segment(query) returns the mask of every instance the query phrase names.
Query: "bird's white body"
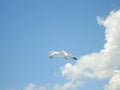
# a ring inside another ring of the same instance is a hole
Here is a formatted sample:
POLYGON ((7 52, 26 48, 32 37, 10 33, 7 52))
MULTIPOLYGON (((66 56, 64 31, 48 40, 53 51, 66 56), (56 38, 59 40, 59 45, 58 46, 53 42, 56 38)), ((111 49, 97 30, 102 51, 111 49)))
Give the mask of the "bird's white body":
POLYGON ((69 57, 70 57, 74 59, 75 60, 77 60, 77 58, 70 53, 65 51, 58 52, 56 51, 50 51, 49 56, 51 58, 55 57, 54 56, 60 57, 64 57, 66 60, 68 56, 69 57))

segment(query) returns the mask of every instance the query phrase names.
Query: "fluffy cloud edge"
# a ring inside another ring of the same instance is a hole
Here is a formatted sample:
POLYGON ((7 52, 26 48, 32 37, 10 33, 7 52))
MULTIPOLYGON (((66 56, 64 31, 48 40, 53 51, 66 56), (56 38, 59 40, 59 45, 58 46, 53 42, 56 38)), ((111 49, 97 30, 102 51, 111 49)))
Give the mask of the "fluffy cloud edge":
POLYGON ((18 89, 12 88, 7 90, 49 90, 47 88, 49 87, 45 85, 46 86, 36 86, 35 84, 31 83, 29 84, 24 88, 22 89, 18 89))
POLYGON ((120 90, 120 70, 115 70, 112 77, 109 82, 105 87, 105 90, 120 90))

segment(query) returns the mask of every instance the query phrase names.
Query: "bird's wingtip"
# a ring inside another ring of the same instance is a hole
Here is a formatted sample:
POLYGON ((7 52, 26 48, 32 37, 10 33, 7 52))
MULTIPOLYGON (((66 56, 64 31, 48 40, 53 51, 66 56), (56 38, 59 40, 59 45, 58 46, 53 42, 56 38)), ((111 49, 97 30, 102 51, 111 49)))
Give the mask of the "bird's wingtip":
POLYGON ((75 57, 71 57, 75 60, 77 60, 77 58, 75 57))

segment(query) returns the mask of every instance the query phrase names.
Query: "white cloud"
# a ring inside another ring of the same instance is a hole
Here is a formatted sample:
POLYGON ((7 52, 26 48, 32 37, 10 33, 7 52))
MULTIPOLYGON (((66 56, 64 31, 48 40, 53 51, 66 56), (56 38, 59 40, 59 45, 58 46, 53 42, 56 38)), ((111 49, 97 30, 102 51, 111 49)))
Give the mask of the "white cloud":
POLYGON ((31 84, 28 85, 28 86, 23 89, 24 90, 46 90, 46 86, 45 88, 44 86, 38 87, 31 83, 31 84))
POLYGON ((120 70, 116 70, 118 71, 115 71, 112 77, 109 82, 109 83, 105 88, 105 90, 120 90, 120 70))
POLYGON ((36 86, 35 85, 31 83, 31 85, 30 83, 27 87, 26 86, 24 90, 32 90, 36 89, 36 86))
POLYGON ((31 83, 30 84, 25 87, 26 88, 20 89, 7 89, 10 90, 47 90, 47 86, 42 86, 38 87, 35 85, 31 83))
POLYGON ((63 85, 61 85, 55 84, 53 88, 53 90, 76 90, 78 86, 80 86, 84 84, 83 82, 78 81, 72 82, 73 81, 69 82, 68 82, 63 85))
POLYGON ((73 81, 83 80, 81 79, 84 78, 89 78, 104 79, 112 76, 113 73, 120 64, 120 60, 119 62, 120 56, 120 10, 116 11, 113 11, 104 19, 100 17, 97 18, 99 24, 104 26, 105 28, 105 37, 106 43, 104 44, 104 48, 99 51, 100 52, 90 53, 92 54, 82 56, 77 62, 73 65, 69 63, 68 63, 64 66, 61 69, 62 76, 66 77, 68 81, 68 82, 73 81))

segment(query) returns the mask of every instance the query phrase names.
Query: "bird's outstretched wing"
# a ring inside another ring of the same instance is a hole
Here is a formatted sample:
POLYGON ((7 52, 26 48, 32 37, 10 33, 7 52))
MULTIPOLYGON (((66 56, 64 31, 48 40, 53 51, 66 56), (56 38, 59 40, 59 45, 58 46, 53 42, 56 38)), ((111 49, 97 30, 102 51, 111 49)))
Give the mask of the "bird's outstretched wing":
POLYGON ((54 54, 55 56, 56 51, 50 51, 49 53, 49 57, 52 58, 53 58, 54 54))
POLYGON ((69 52, 63 51, 65 54, 75 60, 77 60, 77 59, 73 54, 69 52))
POLYGON ((49 57, 52 58, 55 56, 61 57, 65 57, 63 58, 67 59, 67 57, 71 57, 72 59, 76 60, 78 59, 69 52, 64 51, 58 52, 54 51, 50 51, 49 53, 49 57))

